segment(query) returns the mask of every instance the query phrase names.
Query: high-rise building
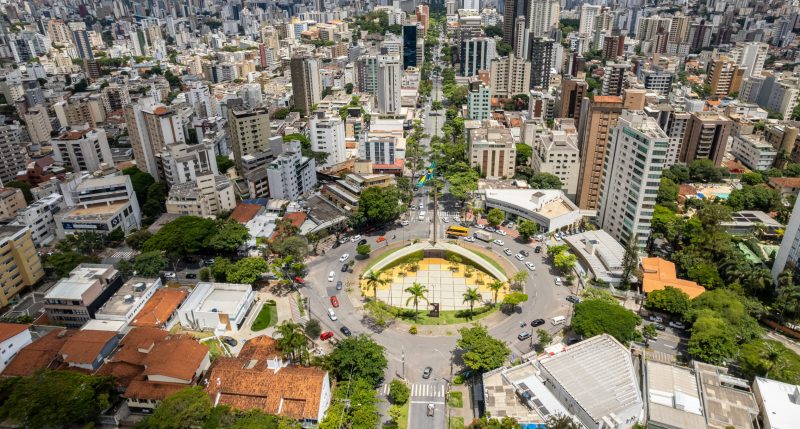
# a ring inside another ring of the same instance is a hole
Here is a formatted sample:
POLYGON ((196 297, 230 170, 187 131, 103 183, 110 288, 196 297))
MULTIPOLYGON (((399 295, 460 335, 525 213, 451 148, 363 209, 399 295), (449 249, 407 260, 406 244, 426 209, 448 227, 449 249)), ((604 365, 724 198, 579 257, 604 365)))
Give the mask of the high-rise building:
POLYGON ((741 88, 746 69, 740 66, 736 62, 725 56, 721 56, 718 58, 712 58, 709 64, 705 82, 711 89, 711 94, 722 96, 737 93, 741 88))
POLYGON ((462 41, 461 48, 461 59, 462 75, 467 77, 477 75, 480 70, 489 70, 489 66, 492 60, 497 57, 496 44, 494 38, 482 37, 472 37, 462 41))
POLYGON ((269 140, 271 133, 269 118, 269 113, 264 109, 255 109, 239 110, 236 108, 229 107, 228 112, 228 120, 227 125, 230 145, 234 156, 234 162, 239 173, 243 175, 242 158, 247 155, 254 155, 269 152, 270 149, 269 140))
POLYGON ((13 124, 11 125, 0 125, 0 184, 14 180, 18 173, 26 170, 27 157, 24 145, 21 142, 21 131, 19 125, 13 124))
POLYGON ((481 128, 470 130, 468 155, 471 167, 477 167, 482 175, 489 179, 510 178, 514 176, 516 157, 516 146, 509 129, 498 125, 495 121, 485 120, 481 128))
POLYGON ((598 5, 593 5, 589 3, 584 3, 580 8, 579 26, 578 30, 580 34, 587 35, 591 35, 595 27, 595 19, 601 13, 602 7, 598 5))
POLYGON ((797 198, 784 234, 771 271, 773 279, 777 283, 779 277, 784 270, 788 270, 795 282, 800 281, 800 249, 800 198, 797 198))
POLYGON ((548 37, 552 28, 558 24, 561 6, 561 3, 557 0, 530 0, 530 5, 529 9, 527 27, 532 37, 548 37))
POLYGON ((617 34, 606 35, 603 39, 602 54, 603 59, 615 59, 624 55, 624 46, 625 36, 622 34, 617 33, 617 34))
POLYGON ((678 43, 683 43, 688 40, 689 30, 691 19, 690 17, 683 15, 678 15, 671 18, 669 30, 669 42, 678 43))
POLYGON ((592 101, 584 99, 581 114, 581 123, 579 129, 579 140, 581 145, 580 156, 580 169, 577 193, 578 204, 581 209, 588 210, 597 210, 599 200, 599 189, 602 181, 603 169, 610 132, 612 127, 616 124, 617 120, 623 109, 623 98, 616 96, 595 96, 592 101))
MULTIPOLYGON (((122 85, 115 83, 113 83, 102 89, 101 96, 106 113, 109 114, 115 111, 122 109, 131 102, 129 92, 127 85, 122 85)), ((207 88, 204 84, 203 86, 207 88)))
MULTIPOLYGON (((784 120, 788 120, 798 103, 798 97, 800 93, 800 85, 797 78, 793 78, 781 79, 777 76, 773 76, 766 77, 757 88, 750 89, 750 100, 754 101, 761 107, 769 111, 776 112, 781 115, 784 120)), ((761 78, 753 77, 747 80, 753 80, 757 81, 761 78)))
POLYGON ((527 93, 530 83, 531 64, 530 61, 510 55, 508 56, 494 59, 490 65, 490 85, 493 97, 508 98, 514 95, 527 93))
POLYGON ((101 128, 97 129, 87 128, 88 129, 68 131, 50 141, 54 152, 54 159, 62 165, 67 165, 75 172, 94 172, 100 170, 103 163, 108 167, 113 167, 114 163, 105 130, 101 128))
POLYGON ((302 55, 292 57, 290 64, 294 105, 303 115, 307 115, 311 110, 312 106, 320 101, 321 93, 321 89, 319 71, 317 60, 308 56, 302 55))
POLYGON ((700 20, 702 21, 690 24, 688 38, 689 48, 690 52, 695 52, 707 47, 710 45, 713 32, 713 24, 704 20, 700 20))
POLYGON ((125 106, 125 118, 135 160, 139 169, 149 173, 157 180, 161 180, 156 155, 168 145, 176 143, 185 143, 184 124, 182 116, 176 114, 172 109, 160 104, 156 104, 152 98, 148 98, 139 101, 139 103, 125 106))
POLYGON ((550 79, 550 75, 552 64, 554 41, 552 39, 539 37, 534 37, 530 39, 529 48, 529 57, 531 64, 531 73, 530 88, 541 88, 545 89, 549 88, 550 79))
POLYGON ((93 60, 94 57, 91 44, 89 38, 87 30, 77 30, 72 32, 75 45, 77 51, 80 58, 83 59, 93 60))
POLYGON ((608 63, 604 68, 604 73, 602 83, 602 95, 609 96, 621 96, 626 83, 626 79, 628 68, 628 63, 608 63))
POLYGON ((505 0, 503 27, 503 41, 513 46, 515 46, 517 42, 517 38, 522 36, 516 32, 516 18, 522 16, 527 16, 528 10, 528 0, 505 0))
POLYGON ((28 109, 25 113, 24 117, 29 136, 31 140, 34 144, 42 144, 48 142, 50 139, 50 135, 53 130, 50 119, 47 113, 47 110, 44 106, 38 105, 28 109))
POLYGON ((195 181, 198 177, 206 175, 214 175, 218 174, 218 170, 213 142, 205 140, 197 144, 188 144, 180 143, 167 146, 158 155, 160 166, 164 179, 169 186, 195 181))
POLYGON ((0 221, 4 222, 15 218, 20 210, 26 208, 27 204, 21 189, 19 188, 6 188, 0 187, 0 221))
POLYGON ((728 140, 734 122, 716 112, 693 112, 688 122, 680 152, 680 161, 687 164, 698 159, 711 159, 718 167, 721 163, 728 144, 728 140))
POLYGON ((673 73, 665 70, 653 69, 645 69, 640 71, 642 80, 645 88, 651 91, 656 92, 662 95, 670 95, 673 79, 673 73))
POLYGON ((358 87, 359 92, 363 92, 377 95, 378 63, 378 56, 373 54, 367 54, 358 59, 355 64, 358 87))
POLYGON ((34 286, 44 275, 42 264, 31 237, 31 230, 25 226, 3 225, 0 229, 0 253, 4 256, 0 263, 0 306, 8 306, 13 298, 24 288, 34 286))
POLYGON ((491 88, 480 80, 477 79, 470 82, 468 96, 467 95, 468 117, 472 120, 481 120, 490 118, 491 112, 491 88))
POLYGON ((279 153, 267 168, 270 196, 274 198, 296 201, 300 198, 311 193, 316 185, 316 168, 314 159, 302 156, 300 141, 289 141, 284 143, 281 139, 272 139, 272 153, 279 153))
POLYGON ((649 236, 650 225, 658 191, 669 139, 654 119, 639 111, 631 111, 625 110, 619 118, 616 126, 612 128, 604 166, 597 218, 601 227, 619 242, 626 243, 633 239, 641 250, 645 247, 649 236))
POLYGON ((533 152, 531 158, 531 168, 536 172, 543 172, 553 174, 561 180, 562 190, 569 197, 574 199, 577 188, 579 173, 578 168, 580 164, 578 141, 576 132, 569 133, 559 130, 548 130, 537 134, 533 139, 533 152))
POLYGON ((234 209, 236 205, 234 187, 227 176, 210 174, 197 176, 195 180, 173 185, 170 189, 169 194, 165 203, 167 213, 194 216, 214 218, 221 213, 228 212, 234 209))
POLYGON ((309 132, 311 147, 314 152, 318 152, 327 153, 326 162, 318 167, 328 167, 346 161, 345 131, 345 126, 344 122, 339 115, 327 115, 323 112, 316 112, 309 117, 309 132))
POLYGON ((558 107, 558 118, 570 118, 574 119, 576 128, 580 126, 581 118, 581 108, 583 99, 587 97, 588 91, 588 85, 585 80, 568 77, 563 77, 561 85, 561 92, 558 107))
POLYGON ((730 54, 732 59, 745 69, 744 78, 748 78, 752 76, 760 76, 762 72, 768 53, 769 44, 761 42, 737 42, 735 47, 731 50, 730 54))
POLYGON ((689 121, 690 114, 686 112, 678 112, 673 110, 663 117, 663 121, 660 122, 660 125, 670 139, 670 143, 665 161, 666 166, 670 166, 676 163, 679 159, 681 147, 689 121))
POLYGON ((403 71, 401 67, 401 59, 399 55, 386 55, 382 54, 378 56, 377 85, 377 98, 378 110, 385 115, 396 115, 400 114, 401 104, 401 86, 403 71))
POLYGON ((403 47, 402 62, 403 71, 409 67, 417 67, 417 23, 405 24, 402 28, 403 47))

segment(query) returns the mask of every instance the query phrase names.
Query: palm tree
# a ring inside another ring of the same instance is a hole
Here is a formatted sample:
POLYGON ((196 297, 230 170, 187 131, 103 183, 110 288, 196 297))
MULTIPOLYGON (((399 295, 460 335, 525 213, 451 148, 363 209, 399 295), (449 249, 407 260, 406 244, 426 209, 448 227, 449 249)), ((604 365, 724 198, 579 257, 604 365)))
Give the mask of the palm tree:
POLYGON ((775 372, 779 372, 785 368, 788 363, 782 352, 782 347, 775 344, 775 343, 768 341, 764 341, 764 347, 760 352, 760 358, 762 366, 765 370, 765 374, 764 377, 769 377, 770 373, 774 369, 773 376, 775 372))
POLYGON ((377 287, 387 284, 387 280, 381 278, 380 275, 370 270, 363 277, 364 280, 366 280, 367 286, 373 290, 373 297, 377 302, 377 287))
POLYGON ((415 310, 415 318, 417 317, 418 309, 418 304, 420 300, 428 301, 425 295, 428 291, 426 287, 420 283, 414 282, 411 286, 405 289, 405 292, 409 293, 410 295, 406 302, 407 306, 409 302, 413 301, 415 310))
POLYGON ((473 313, 474 304, 482 299, 481 295, 478 291, 477 287, 473 288, 468 288, 466 292, 462 295, 463 297, 463 302, 468 303, 470 308, 470 317, 473 313))
POLYGON ((527 280, 528 276, 528 272, 524 271, 517 271, 512 278, 513 282, 518 286, 521 286, 527 280))
POLYGON ((306 338, 304 332, 303 326, 289 321, 285 321, 277 327, 277 332, 281 335, 277 342, 278 348, 284 356, 293 361, 302 361, 305 355, 306 343, 306 338))
MULTIPOLYGON (((489 289, 492 290, 494 299, 494 303, 496 306, 497 302, 498 296, 499 291, 503 288, 504 284, 503 282, 499 280, 495 280, 488 285, 489 289)), ((465 296, 465 301, 466 299, 466 294, 465 296)))

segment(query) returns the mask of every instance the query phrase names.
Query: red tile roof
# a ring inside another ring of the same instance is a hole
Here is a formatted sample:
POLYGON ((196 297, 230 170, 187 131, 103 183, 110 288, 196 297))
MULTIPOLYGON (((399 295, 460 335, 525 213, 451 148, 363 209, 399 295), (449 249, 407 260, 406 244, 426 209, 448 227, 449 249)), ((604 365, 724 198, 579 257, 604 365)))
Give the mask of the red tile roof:
POLYGON ((143 400, 154 400, 158 401, 162 400, 168 396, 190 386, 185 384, 175 383, 156 383, 141 379, 137 379, 130 382, 125 391, 122 397, 143 400))
POLYGON ((773 187, 788 188, 796 188, 800 187, 800 177, 773 177, 769 179, 769 184, 773 187))
POLYGON ((104 347, 118 334, 114 331, 80 330, 73 334, 64 344, 59 352, 66 363, 79 364, 89 364, 93 362, 101 352, 104 347))
POLYGON ((28 329, 30 325, 25 324, 0 323, 0 342, 5 341, 23 332, 28 329))
POLYGON ((170 288, 161 288, 156 291, 151 298, 133 319, 129 325, 139 327, 154 327, 161 328, 181 304, 188 294, 187 290, 170 288))
POLYGON ((49 332, 44 336, 36 340, 19 351, 17 355, 6 367, 2 374, 4 376, 29 376, 41 369, 48 368, 52 368, 56 363, 60 361, 60 351, 65 342, 77 331, 62 329, 56 329, 49 332))
POLYGON ((302 212, 296 212, 292 213, 288 213, 283 216, 283 219, 290 221, 295 228, 300 228, 307 218, 306 214, 302 212))
POLYGON ((262 206, 257 204, 239 203, 232 212, 229 217, 229 218, 234 220, 241 224, 245 224, 254 218, 262 208, 262 206))
POLYGON ((208 354, 210 349, 191 338, 185 337, 174 337, 167 341, 163 341, 156 344, 144 360, 145 369, 144 376, 158 375, 186 381, 190 383, 194 378, 195 374, 208 354))

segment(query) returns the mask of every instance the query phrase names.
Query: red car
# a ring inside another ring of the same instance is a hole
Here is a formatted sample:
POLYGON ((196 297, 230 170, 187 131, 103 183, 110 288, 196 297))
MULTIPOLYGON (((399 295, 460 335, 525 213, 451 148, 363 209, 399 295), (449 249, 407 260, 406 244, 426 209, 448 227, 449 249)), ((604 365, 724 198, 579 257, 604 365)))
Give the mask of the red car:
POLYGON ((334 308, 338 308, 339 306, 339 302, 337 297, 335 296, 331 296, 330 299, 330 301, 332 305, 334 308))
POLYGON ((320 340, 327 340, 333 337, 334 335, 334 333, 330 331, 325 331, 327 332, 323 332, 320 336, 320 340))
POLYGON ((296 276, 298 277, 295 277, 294 281, 299 284, 304 284, 305 282, 305 281, 302 277, 296 276))

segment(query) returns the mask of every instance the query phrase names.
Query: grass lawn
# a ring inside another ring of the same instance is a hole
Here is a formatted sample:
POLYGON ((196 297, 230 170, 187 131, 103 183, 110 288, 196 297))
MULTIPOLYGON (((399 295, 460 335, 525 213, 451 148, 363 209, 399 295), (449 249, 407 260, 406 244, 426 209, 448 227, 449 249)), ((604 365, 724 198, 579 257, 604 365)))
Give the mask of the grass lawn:
POLYGON ((448 394, 447 402, 449 407, 456 408, 463 408, 463 396, 462 392, 458 391, 453 391, 448 394))
POLYGON ((374 317, 381 317, 384 319, 397 318, 409 323, 422 326, 425 325, 443 325, 465 323, 476 321, 486 317, 496 311, 500 307, 494 307, 488 306, 474 309, 476 313, 471 317, 464 317, 468 310, 463 310, 441 311, 438 318, 429 317, 427 311, 421 310, 415 318, 413 309, 404 309, 390 306, 384 302, 378 301, 379 302, 370 301, 365 305, 365 309, 371 313, 374 317))
POLYGON ((473 248, 471 248, 467 249, 475 253, 484 259, 500 271, 500 272, 505 274, 505 270, 503 268, 496 260, 480 251, 478 251, 473 248))
POLYGON ((408 427, 408 416, 410 403, 409 399, 401 408, 401 416, 398 422, 398 429, 407 429, 408 427))
POLYGON ((371 257, 371 259, 369 263, 363 271, 363 273, 364 273, 368 272, 371 268, 379 262, 396 252, 403 249, 403 247, 402 247, 389 251, 387 251, 376 257, 371 257))
POLYGON ((270 301, 265 302, 254 321, 251 327, 252 331, 259 331, 276 324, 278 319, 277 312, 277 308, 275 303, 270 301))
POLYGON ((464 421, 463 417, 457 417, 451 416, 449 419, 449 423, 448 428, 451 429, 464 429, 464 421))

